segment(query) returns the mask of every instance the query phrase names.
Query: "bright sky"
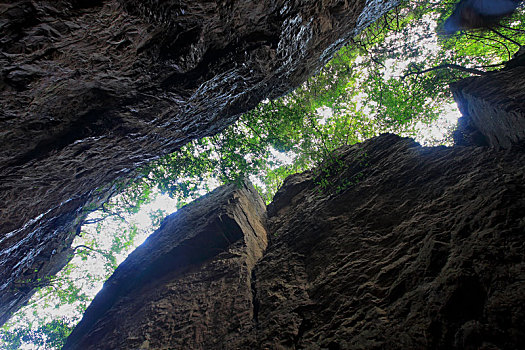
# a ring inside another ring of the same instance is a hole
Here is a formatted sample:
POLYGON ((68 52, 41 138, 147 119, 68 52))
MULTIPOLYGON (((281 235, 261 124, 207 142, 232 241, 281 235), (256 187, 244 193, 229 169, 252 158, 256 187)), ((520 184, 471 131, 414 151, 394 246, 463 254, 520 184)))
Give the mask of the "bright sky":
MULTIPOLYGON (((164 211, 167 215, 176 211, 177 205, 177 201, 157 191, 155 198, 151 203, 142 206, 141 210, 136 214, 126 217, 129 222, 136 224, 139 230, 132 247, 124 254, 120 254, 117 258, 118 265, 156 229, 152 224, 150 213, 160 210, 164 211)), ((40 297, 38 293, 31 300, 33 301, 38 300, 37 305, 32 312, 28 312, 22 317, 13 317, 8 324, 18 324, 25 325, 35 321, 37 319, 33 313, 38 312, 38 318, 45 318, 48 322, 56 318, 67 317, 71 318, 78 317, 78 303, 62 305, 55 308, 56 299, 50 299, 46 298, 39 300, 40 297)), ((85 283, 87 279, 83 278, 88 274, 104 276, 104 267, 105 259, 98 254, 94 253, 88 257, 84 262, 78 254, 71 260, 70 264, 78 266, 70 276, 74 279, 78 279, 77 286, 81 287, 83 291, 93 299, 103 285, 103 280, 93 284, 85 283)), ((101 249, 105 249, 110 247, 113 238, 123 227, 118 225, 116 220, 107 219, 101 223, 105 226, 102 231, 102 236, 98 236, 95 229, 95 224, 89 225, 84 225, 83 230, 89 233, 81 237, 77 237, 72 244, 73 247, 84 244, 88 245, 93 236, 97 236, 99 244, 101 249)), ((33 344, 25 344, 19 349, 26 350, 34 350, 33 344)), ((94 212, 87 219, 94 219, 100 217, 99 212, 94 212)), ((59 272, 56 276, 60 277, 63 272, 59 272)))

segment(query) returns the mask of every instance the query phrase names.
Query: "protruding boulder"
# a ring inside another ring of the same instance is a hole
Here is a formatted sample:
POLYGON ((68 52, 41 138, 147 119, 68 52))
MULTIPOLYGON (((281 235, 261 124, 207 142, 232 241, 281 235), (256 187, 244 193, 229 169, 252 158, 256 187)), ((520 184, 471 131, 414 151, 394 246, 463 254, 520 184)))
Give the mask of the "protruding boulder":
POLYGON ((0 3, 0 201, 0 325, 32 295, 34 283, 47 275, 35 275, 34 271, 57 271, 66 260, 52 252, 64 252, 63 242, 71 242, 82 218, 114 191, 113 181, 128 176, 138 167, 160 156, 173 151, 193 139, 217 133, 264 98, 280 96, 295 87, 327 62, 344 43, 396 4, 398 0, 305 0, 293 1, 223 0, 219 1, 199 0, 14 0, 0 3))
POLYGON ((147 349, 151 348, 204 349, 250 348, 246 342, 253 339, 255 320, 252 271, 256 263, 262 256, 267 244, 265 205, 251 184, 246 183, 239 187, 235 184, 222 187, 192 203, 166 218, 159 229, 151 236, 120 265, 88 308, 82 320, 70 336, 64 349, 147 349))
POLYGON ((489 146, 499 148, 508 148, 515 144, 525 142, 525 51, 521 49, 503 70, 478 77, 472 77, 461 80, 451 85, 451 90, 463 116, 459 120, 458 127, 454 134, 454 138, 456 145, 464 146, 468 145, 479 146, 489 146))

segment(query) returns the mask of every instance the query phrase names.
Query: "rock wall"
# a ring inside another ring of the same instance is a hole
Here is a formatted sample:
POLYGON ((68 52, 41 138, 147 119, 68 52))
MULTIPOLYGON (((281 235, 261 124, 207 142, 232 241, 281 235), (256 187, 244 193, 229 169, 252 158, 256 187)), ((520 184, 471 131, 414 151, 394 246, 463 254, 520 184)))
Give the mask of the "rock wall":
POLYGON ((260 304, 258 316, 258 340, 263 348, 357 349, 516 349, 525 347, 525 239, 525 153, 523 149, 501 152, 486 148, 422 148, 411 140, 389 135, 338 151, 346 166, 333 169, 328 179, 331 186, 323 189, 317 185, 318 172, 309 172, 291 177, 276 196, 268 211, 272 241, 265 256, 255 269, 256 291, 260 304))
POLYGON ((471 77, 452 84, 451 88, 455 99, 463 116, 459 120, 457 129, 454 134, 454 140, 457 145, 491 146, 498 148, 508 148, 512 145, 525 140, 525 46, 515 56, 503 70, 480 77, 471 77))
POLYGON ((223 348, 245 348, 246 335, 253 331, 254 314, 252 284, 252 271, 267 245, 267 234, 265 226, 266 212, 264 203, 251 184, 245 184, 240 187, 232 185, 222 187, 166 218, 159 229, 151 236, 121 264, 89 307, 81 322, 70 336, 64 349, 154 349, 170 347, 179 349, 200 348, 214 349, 223 348))
MULTIPOLYGON (((268 208, 269 245, 262 258, 252 266, 261 255, 264 244, 254 251, 247 242, 263 236, 262 231, 237 222, 244 220, 242 215, 234 215, 230 225, 214 225, 213 233, 202 233, 200 224, 189 237, 206 237, 201 244, 179 244, 180 239, 164 247, 176 226, 169 224, 176 216, 179 221, 199 207, 199 219, 217 222, 216 202, 225 210, 251 212, 249 221, 262 223, 266 215, 252 188, 235 190, 248 204, 239 206, 239 200, 225 206, 213 194, 169 218, 143 248, 129 257, 97 296, 68 341, 66 349, 160 348, 231 349, 516 349, 525 347, 525 150, 516 146, 504 151, 486 147, 423 148, 413 141, 392 135, 383 135, 358 145, 339 149, 331 162, 318 169, 289 177, 268 208), (177 257, 182 264, 157 264, 177 257), (211 253, 218 239, 223 246, 215 254, 211 253), (204 256, 208 258, 185 261, 186 256, 204 256), (157 255, 146 260, 145 249, 157 255), (140 265, 139 273, 125 273, 140 265), (250 251, 258 252, 245 263, 250 251)), ((233 189, 227 186, 216 193, 225 193, 233 189)))
POLYGON ((67 261, 67 247, 84 215, 102 202, 115 191, 114 180, 130 175, 135 168, 163 154, 171 152, 192 139, 216 133, 229 124, 241 113, 253 107, 262 99, 281 95, 302 82, 329 59, 347 40, 395 5, 398 0, 299 0, 295 1, 193 0, 5 0, 0 3, 0 182, 0 325, 31 296, 33 282, 58 269, 67 261))

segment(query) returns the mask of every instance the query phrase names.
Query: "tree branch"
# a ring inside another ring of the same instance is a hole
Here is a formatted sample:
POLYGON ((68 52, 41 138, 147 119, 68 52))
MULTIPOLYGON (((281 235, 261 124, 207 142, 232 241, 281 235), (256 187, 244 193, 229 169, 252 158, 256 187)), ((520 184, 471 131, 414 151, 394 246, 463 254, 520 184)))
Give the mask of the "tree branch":
POLYGON ((423 70, 413 71, 406 74, 401 77, 403 79, 411 75, 418 75, 441 69, 446 69, 446 68, 458 70, 469 73, 479 75, 486 75, 490 73, 473 68, 469 68, 465 67, 455 64, 450 64, 446 63, 448 64, 444 64, 423 70))
MULTIPOLYGON (((102 211, 108 215, 107 217, 113 216, 116 217, 120 218, 122 221, 129 225, 130 225, 127 219, 124 217, 119 213, 114 211, 109 211, 111 210, 107 209, 105 205, 107 203, 104 203, 103 207, 102 205, 102 211)), ((126 203, 125 204, 129 206, 127 207, 133 207, 127 200, 124 196, 123 199, 126 203)))
POLYGON ((498 27, 499 27, 509 30, 515 31, 521 33, 525 33, 525 31, 520 29, 509 27, 511 26, 506 26, 499 23, 498 25, 497 23, 498 27))
POLYGON ((373 55, 370 55, 370 59, 375 63, 383 67, 383 68, 387 68, 386 67, 384 64, 377 60, 373 57, 371 56, 373 55))
POLYGON ((513 43, 519 47, 521 47, 521 44, 518 42, 512 39, 511 38, 504 35, 492 28, 489 28, 490 30, 502 38, 509 41, 513 43))
POLYGON ((84 245, 79 245, 73 248, 73 254, 75 253, 77 249, 86 249, 91 251, 96 252, 100 254, 105 258, 107 259, 107 253, 104 252, 100 250, 84 245))
POLYGON ((508 60, 510 60, 512 55, 509 49, 505 43, 495 39, 495 38, 486 37, 477 35, 467 32, 466 31, 466 36, 469 37, 476 38, 484 40, 490 40, 495 42, 501 45, 506 49, 508 56, 508 60))
POLYGON ((88 225, 97 223, 102 221, 106 218, 98 218, 94 219, 88 219, 83 221, 82 225, 88 225))

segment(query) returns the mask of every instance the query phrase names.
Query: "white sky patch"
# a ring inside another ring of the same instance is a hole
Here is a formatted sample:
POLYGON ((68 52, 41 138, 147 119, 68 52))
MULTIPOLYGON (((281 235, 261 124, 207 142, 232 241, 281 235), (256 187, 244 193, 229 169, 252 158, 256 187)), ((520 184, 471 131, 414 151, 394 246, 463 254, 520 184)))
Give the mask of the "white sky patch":
POLYGON ((325 106, 317 108, 316 113, 322 118, 319 120, 319 124, 324 125, 326 124, 327 120, 333 116, 333 111, 331 108, 325 106))
MULTIPOLYGON (((157 189, 157 193, 153 201, 145 205, 143 205, 139 212, 131 217, 130 222, 135 224, 144 232, 150 232, 153 226, 152 219, 151 221, 150 213, 160 210, 164 212, 168 215, 175 212, 177 209, 177 200, 169 197, 167 194, 161 194, 157 189)), ((136 237, 134 242, 134 246, 137 247, 142 244, 149 235, 150 234, 145 234, 136 237)), ((121 260, 123 261, 130 254, 126 254, 126 256, 121 260)), ((135 249, 134 247, 130 252, 135 249)))
POLYGON ((261 179, 261 178, 254 175, 250 175, 249 178, 250 181, 253 185, 263 189, 266 190, 266 185, 261 179))
MULTIPOLYGON (((270 148, 270 152, 272 157, 281 165, 292 165, 296 157, 296 154, 292 151, 287 152, 283 152, 279 151, 274 148, 270 148)), ((276 166, 271 169, 274 169, 278 166, 276 166)))
POLYGON ((408 66, 410 62, 411 61, 401 61, 394 59, 387 59, 384 64, 385 66, 384 72, 383 79, 386 83, 389 79, 399 77, 403 71, 405 71, 408 66))
POLYGON ((424 146, 434 146, 438 143, 448 146, 452 146, 452 140, 445 140, 445 137, 451 133, 456 128, 458 120, 461 115, 455 103, 450 103, 444 107, 444 111, 436 121, 429 125, 419 122, 415 126, 417 134, 415 138, 417 142, 424 146))

